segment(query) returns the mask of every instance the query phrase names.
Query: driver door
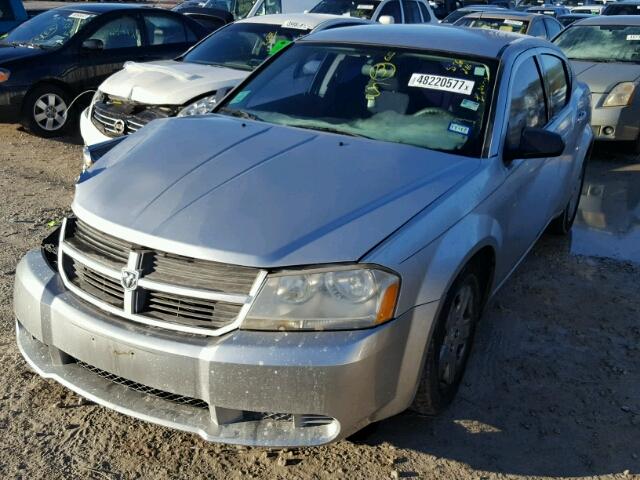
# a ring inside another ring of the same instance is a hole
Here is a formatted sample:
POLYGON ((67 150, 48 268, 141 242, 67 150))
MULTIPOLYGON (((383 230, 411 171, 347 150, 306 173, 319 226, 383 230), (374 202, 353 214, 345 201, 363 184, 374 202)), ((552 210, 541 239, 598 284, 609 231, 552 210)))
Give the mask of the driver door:
MULTIPOLYGON (((535 158, 533 159, 516 159, 505 162, 506 178, 503 190, 501 221, 504 233, 504 244, 507 257, 506 265, 515 265, 537 239, 546 227, 552 212, 558 180, 557 164, 551 158, 535 158)), ((529 51, 517 60, 511 75, 508 120, 504 141, 503 152, 511 145, 517 146, 524 128, 529 127, 546 128, 555 132, 554 124, 549 125, 549 116, 540 66, 534 54, 529 51)))

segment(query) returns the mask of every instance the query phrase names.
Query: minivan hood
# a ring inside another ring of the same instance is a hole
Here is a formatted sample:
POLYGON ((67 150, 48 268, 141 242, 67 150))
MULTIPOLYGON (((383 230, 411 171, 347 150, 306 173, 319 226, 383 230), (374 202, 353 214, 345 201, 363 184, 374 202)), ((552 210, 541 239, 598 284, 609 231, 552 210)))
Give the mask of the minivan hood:
POLYGON ((203 259, 256 267, 274 267, 356 261, 424 208, 480 167, 482 161, 409 146, 212 115, 157 120, 119 144, 98 161, 78 185, 72 207, 77 216, 96 228, 139 245, 203 259))
POLYGON ((105 93, 138 102, 153 105, 182 105, 197 97, 224 87, 233 87, 247 76, 251 72, 221 67, 171 60, 145 63, 126 62, 124 69, 110 76, 99 88, 105 93))
POLYGON ((585 82, 589 87, 592 93, 607 93, 616 85, 621 82, 630 81, 635 81, 640 75, 640 64, 626 63, 599 63, 580 61, 571 61, 574 73, 580 81, 585 82))

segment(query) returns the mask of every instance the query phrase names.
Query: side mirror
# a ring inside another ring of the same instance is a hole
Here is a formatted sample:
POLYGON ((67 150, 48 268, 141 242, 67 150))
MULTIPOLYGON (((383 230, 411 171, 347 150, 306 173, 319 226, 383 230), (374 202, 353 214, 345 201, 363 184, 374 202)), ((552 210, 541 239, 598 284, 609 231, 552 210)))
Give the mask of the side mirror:
POLYGON ((386 15, 382 15, 384 16, 380 16, 378 21, 382 24, 394 24, 395 22, 394 18, 392 16, 386 15))
POLYGON ((562 138, 559 134, 540 128, 530 128, 528 127, 523 129, 520 139, 519 146, 507 145, 505 152, 505 160, 556 157, 561 155, 565 148, 565 144, 562 138))
POLYGON ((83 41, 81 46, 83 50, 88 50, 92 51, 103 50, 104 46, 102 40, 96 39, 88 39, 83 41))

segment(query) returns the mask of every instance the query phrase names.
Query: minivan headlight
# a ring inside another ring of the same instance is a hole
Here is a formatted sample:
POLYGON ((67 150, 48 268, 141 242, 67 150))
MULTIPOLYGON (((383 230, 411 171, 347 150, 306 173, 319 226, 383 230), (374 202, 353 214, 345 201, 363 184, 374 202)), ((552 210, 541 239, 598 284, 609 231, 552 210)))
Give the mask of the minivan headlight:
POLYGON ((623 82, 616 85, 606 97, 603 103, 603 107, 625 106, 630 104, 634 94, 635 90, 635 84, 632 82, 623 82))
POLYGON ((293 271, 269 275, 243 322, 240 328, 260 330, 338 330, 368 328, 387 322, 393 318, 399 291, 400 280, 397 275, 375 267, 345 266, 336 268, 293 271))
POLYGON ((183 109, 178 113, 178 117, 190 116, 199 115, 205 115, 211 113, 217 102, 216 99, 216 95, 212 95, 210 96, 204 97, 192 103, 183 109))

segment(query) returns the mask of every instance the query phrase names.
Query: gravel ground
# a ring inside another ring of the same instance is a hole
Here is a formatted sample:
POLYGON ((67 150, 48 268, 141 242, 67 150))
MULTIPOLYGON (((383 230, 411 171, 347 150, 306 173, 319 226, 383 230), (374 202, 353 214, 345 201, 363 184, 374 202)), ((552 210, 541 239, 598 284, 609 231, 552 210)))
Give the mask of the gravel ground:
MULTIPOLYGON (((329 478, 369 479, 390 478, 488 479, 553 477, 640 478, 640 298, 639 294, 640 265, 612 259, 570 255, 570 239, 544 237, 490 305, 482 321, 463 386, 453 406, 435 420, 406 413, 387 420, 357 439, 314 449, 273 451, 209 444, 196 437, 132 419, 87 402, 57 384, 37 377, 26 365, 15 346, 12 289, 15 266, 26 250, 36 247, 49 229, 47 222, 63 217, 73 196, 73 180, 79 169, 81 153, 78 139, 47 141, 28 135, 14 125, 0 125, 0 463, 1 478, 49 479, 66 478, 126 479, 135 478, 280 478, 284 479, 329 478)), ((592 165, 592 173, 632 165, 632 159, 600 152, 592 165)))

